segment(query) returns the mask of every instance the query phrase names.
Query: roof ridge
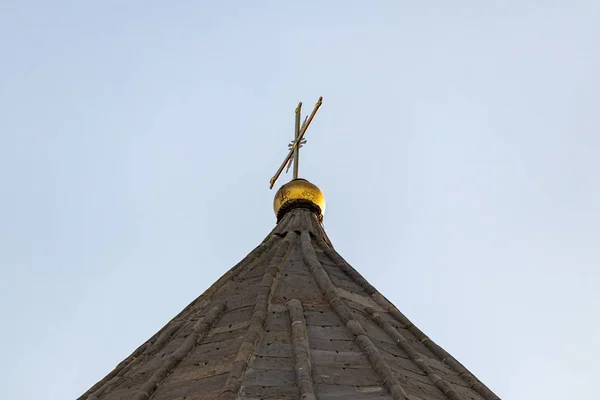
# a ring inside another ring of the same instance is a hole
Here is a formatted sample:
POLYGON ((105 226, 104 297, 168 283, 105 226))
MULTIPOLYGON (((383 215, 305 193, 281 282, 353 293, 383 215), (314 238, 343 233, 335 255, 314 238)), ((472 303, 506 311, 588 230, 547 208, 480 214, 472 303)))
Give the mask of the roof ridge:
POLYGON ((235 399, 238 395, 242 382, 250 360, 255 351, 255 348, 261 336, 261 330, 265 322, 270 300, 274 286, 277 281, 294 239, 293 235, 287 235, 284 239, 284 245, 278 248, 276 253, 269 263, 269 267, 264 274, 262 278, 257 296, 254 310, 252 314, 250 326, 243 339, 232 367, 219 398, 224 400, 229 399, 235 399))
POLYGON ((185 340, 169 357, 165 363, 161 365, 143 385, 134 393, 133 400, 147 400, 154 392, 172 370, 176 368, 183 359, 189 355, 191 351, 195 348, 208 333, 217 320, 221 317, 226 307, 224 303, 220 303, 209 310, 205 317, 194 324, 193 332, 188 335, 185 340))
POLYGON ((300 398, 303 400, 316 400, 314 385, 312 378, 312 367, 310 349, 303 305, 300 300, 294 298, 287 303, 288 312, 290 316, 292 336, 293 349, 296 360, 295 368, 297 379, 297 383, 300 390, 300 398))
MULTIPOLYGON (((419 329, 356 270, 338 253, 331 249, 322 241, 321 245, 326 255, 334 262, 336 267, 338 267, 365 290, 373 299, 380 306, 396 320, 402 324, 428 348, 453 370, 459 374, 471 388, 480 394, 487 400, 501 400, 465 367, 452 356, 428 337, 419 329)), ((451 399, 460 399, 460 397, 442 382, 444 388, 440 388, 444 393, 450 391, 449 395, 451 399)), ((452 384, 445 380, 442 381, 452 384)), ((390 327, 395 330, 391 324, 390 327)))
POLYGON ((367 335, 365 330, 353 316, 342 301, 337 291, 337 287, 333 284, 329 276, 316 257, 309 233, 305 231, 301 233, 301 247, 302 255, 323 294, 329 302, 331 307, 341 319, 348 329, 354 336, 357 343, 361 349, 367 356, 373 366, 374 370, 380 375, 384 385, 394 400, 408 400, 408 396, 404 389, 393 374, 389 366, 370 339, 367 335))
POLYGON ((450 383, 443 379, 433 371, 417 353, 408 340, 388 322, 383 320, 383 318, 372 308, 368 307, 366 310, 374 321, 391 337, 395 340, 397 345, 405 351, 409 356, 427 375, 435 386, 442 391, 442 393, 452 400, 461 400, 450 383))

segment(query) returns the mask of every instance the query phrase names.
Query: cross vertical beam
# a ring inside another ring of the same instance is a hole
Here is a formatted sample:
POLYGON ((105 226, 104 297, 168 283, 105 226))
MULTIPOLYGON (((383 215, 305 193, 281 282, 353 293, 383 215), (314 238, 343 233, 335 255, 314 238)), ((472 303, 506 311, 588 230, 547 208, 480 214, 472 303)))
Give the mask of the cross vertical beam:
MULTIPOLYGON (((294 142, 298 142, 300 131, 300 126, 301 112, 302 102, 299 102, 298 106, 295 112, 295 129, 294 142)), ((293 179, 298 179, 299 158, 299 154, 300 146, 296 145, 294 148, 294 154, 293 156, 294 160, 293 179)))

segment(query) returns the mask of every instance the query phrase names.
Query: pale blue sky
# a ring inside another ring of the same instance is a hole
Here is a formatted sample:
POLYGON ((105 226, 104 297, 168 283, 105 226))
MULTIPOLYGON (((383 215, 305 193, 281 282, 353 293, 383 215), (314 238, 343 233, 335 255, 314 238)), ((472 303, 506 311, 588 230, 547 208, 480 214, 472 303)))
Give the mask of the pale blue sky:
POLYGON ((118 0, 92 2, 0 0, 0 296, 2 359, 0 366, 3 399, 62 399, 77 398, 251 250, 275 225, 268 182, 283 158, 293 131, 293 110, 301 99, 309 110, 321 94, 325 101, 307 136, 308 142, 302 156, 301 175, 321 186, 329 203, 324 226, 339 252, 424 331, 456 357, 504 399, 597 399, 600 392, 599 368, 600 239, 600 3, 596 1, 377 1, 229 2, 118 0))

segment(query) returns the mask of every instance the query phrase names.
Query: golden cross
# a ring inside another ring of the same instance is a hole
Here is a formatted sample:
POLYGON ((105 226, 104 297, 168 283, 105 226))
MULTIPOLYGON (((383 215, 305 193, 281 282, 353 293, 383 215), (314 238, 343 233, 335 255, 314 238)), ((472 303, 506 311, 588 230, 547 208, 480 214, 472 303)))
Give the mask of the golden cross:
POLYGON ((295 111, 295 132, 294 139, 289 146, 290 150, 277 172, 270 180, 270 189, 272 189, 276 181, 283 171, 287 163, 288 169, 293 158, 294 164, 294 179, 298 179, 299 155, 299 149, 306 141, 304 138, 306 131, 316 114, 322 103, 322 97, 320 97, 317 102, 310 116, 307 116, 300 127, 301 109, 302 105, 301 101, 295 111))

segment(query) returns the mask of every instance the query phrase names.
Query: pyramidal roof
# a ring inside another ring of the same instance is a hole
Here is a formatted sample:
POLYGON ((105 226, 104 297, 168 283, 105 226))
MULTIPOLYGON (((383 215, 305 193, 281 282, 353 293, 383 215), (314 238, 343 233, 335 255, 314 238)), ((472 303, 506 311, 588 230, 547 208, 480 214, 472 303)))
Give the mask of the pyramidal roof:
POLYGON ((425 335, 336 252, 322 227, 318 212, 299 201, 296 207, 287 207, 275 228, 262 243, 111 372, 78 399, 87 400, 150 399, 154 400, 265 399, 355 399, 466 400, 499 399, 460 363, 425 335))

